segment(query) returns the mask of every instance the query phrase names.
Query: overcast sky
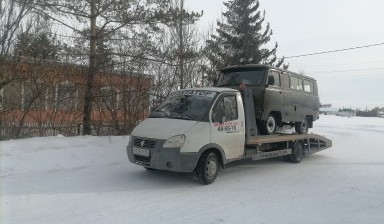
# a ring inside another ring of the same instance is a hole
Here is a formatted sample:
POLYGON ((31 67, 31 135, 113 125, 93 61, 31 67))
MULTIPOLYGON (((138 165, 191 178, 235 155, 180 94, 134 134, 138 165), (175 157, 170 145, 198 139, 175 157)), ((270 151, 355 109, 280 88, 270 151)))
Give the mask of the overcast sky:
MULTIPOLYGON (((320 1, 298 0, 260 0, 260 8, 266 11, 266 22, 269 22, 273 31, 272 42, 278 42, 278 56, 292 56, 320 52, 384 43, 384 0, 324 0, 320 1)), ((375 106, 384 107, 384 45, 328 54, 285 59, 290 65, 289 70, 296 72, 302 72, 318 80, 320 99, 322 103, 331 103, 334 107, 371 108, 375 106)), ((207 29, 211 24, 215 25, 222 12, 225 8, 222 0, 185 0, 186 8, 196 11, 204 10, 204 15, 199 23, 201 30, 207 29)))

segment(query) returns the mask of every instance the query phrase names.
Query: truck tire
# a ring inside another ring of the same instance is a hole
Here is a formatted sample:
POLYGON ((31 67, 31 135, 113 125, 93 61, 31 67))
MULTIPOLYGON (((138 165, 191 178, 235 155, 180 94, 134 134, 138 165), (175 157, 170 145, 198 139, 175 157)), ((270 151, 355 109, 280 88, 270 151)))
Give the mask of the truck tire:
POLYGON ((295 131, 300 134, 306 134, 308 133, 309 125, 309 121, 307 117, 305 117, 302 122, 296 122, 295 125, 295 131))
POLYGON ((217 176, 219 169, 219 161, 216 153, 212 152, 206 152, 201 155, 201 156, 195 170, 198 179, 200 183, 206 185, 210 184, 214 182, 217 176))
POLYGON ((261 130, 262 134, 271 135, 275 134, 277 130, 278 124, 278 123, 275 116, 273 114, 269 114, 267 118, 267 120, 261 122, 261 130))
POLYGON ((292 147, 292 154, 288 156, 290 162, 295 163, 300 163, 304 155, 304 145, 302 141, 295 141, 292 147))

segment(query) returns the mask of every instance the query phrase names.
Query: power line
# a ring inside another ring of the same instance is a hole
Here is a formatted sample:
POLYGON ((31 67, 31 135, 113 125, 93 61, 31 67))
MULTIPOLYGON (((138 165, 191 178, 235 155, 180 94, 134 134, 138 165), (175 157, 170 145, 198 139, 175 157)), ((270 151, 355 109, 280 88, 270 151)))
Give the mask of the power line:
POLYGON ((334 53, 337 52, 353 50, 357 49, 366 48, 377 46, 384 45, 384 42, 381 43, 373 44, 361 46, 347 48, 335 50, 321 52, 311 53, 299 55, 284 57, 285 59, 290 58, 295 58, 309 56, 324 54, 334 53))
POLYGON ((382 75, 355 75, 341 76, 337 76, 331 75, 333 76, 319 76, 315 78, 318 80, 335 80, 339 79, 346 80, 363 80, 361 81, 370 80, 380 80, 384 79, 384 76, 382 75))
POLYGON ((327 71, 309 72, 313 74, 328 73, 332 73, 347 72, 362 71, 366 71, 379 70, 383 70, 384 68, 371 68, 367 69, 355 69, 343 70, 327 71))
POLYGON ((365 65, 380 66, 384 66, 384 57, 382 60, 378 61, 374 61, 370 59, 366 59, 370 61, 362 61, 351 63, 339 63, 331 64, 333 63, 323 64, 317 64, 307 65, 304 67, 308 68, 312 68, 310 70, 322 68, 326 67, 327 68, 334 67, 332 68, 347 69, 353 67, 357 65, 362 65, 367 66, 365 65))

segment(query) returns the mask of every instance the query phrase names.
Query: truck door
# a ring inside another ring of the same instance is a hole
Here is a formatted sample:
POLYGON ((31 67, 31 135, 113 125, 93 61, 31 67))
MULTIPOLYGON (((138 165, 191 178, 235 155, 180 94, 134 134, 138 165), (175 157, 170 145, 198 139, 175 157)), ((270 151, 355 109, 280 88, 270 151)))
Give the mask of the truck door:
POLYGON ((232 93, 223 93, 218 99, 213 107, 211 111, 210 121, 211 131, 211 143, 221 146, 225 153, 226 159, 232 159, 240 157, 243 155, 245 135, 244 112, 240 94, 232 93))

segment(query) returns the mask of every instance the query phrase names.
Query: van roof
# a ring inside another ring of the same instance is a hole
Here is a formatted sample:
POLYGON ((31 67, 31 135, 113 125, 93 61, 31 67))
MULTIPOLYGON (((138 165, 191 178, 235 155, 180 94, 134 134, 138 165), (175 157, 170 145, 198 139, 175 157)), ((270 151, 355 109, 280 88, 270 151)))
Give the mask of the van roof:
POLYGON ((308 79, 316 81, 315 80, 315 79, 309 76, 300 74, 294 72, 268 65, 258 64, 243 64, 245 65, 240 65, 230 66, 222 69, 221 71, 222 73, 226 73, 234 71, 248 70, 265 69, 273 69, 284 72, 293 74, 297 76, 304 77, 308 79))

